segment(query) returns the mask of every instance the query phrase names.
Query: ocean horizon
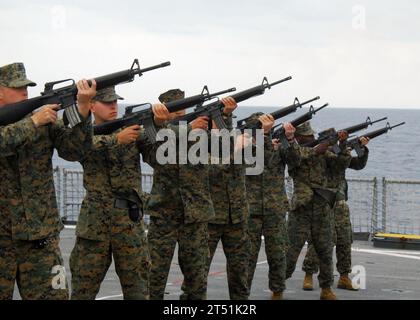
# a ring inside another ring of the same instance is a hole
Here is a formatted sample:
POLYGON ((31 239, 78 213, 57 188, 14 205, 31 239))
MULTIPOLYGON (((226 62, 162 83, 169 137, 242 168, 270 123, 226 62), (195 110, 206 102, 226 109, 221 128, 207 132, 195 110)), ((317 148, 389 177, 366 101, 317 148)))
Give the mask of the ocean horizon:
MULTIPOLYGON (((385 117, 388 117, 388 121, 393 125, 405 121, 405 125, 397 128, 377 138, 371 140, 368 146, 370 151, 368 164, 364 170, 360 171, 348 170, 346 176, 356 178, 360 177, 369 178, 377 177, 378 179, 384 177, 388 179, 403 180, 420 180, 420 171, 417 164, 420 157, 420 144, 419 140, 420 134, 420 110, 415 109, 395 108, 366 108, 328 107, 315 114, 311 122, 314 130, 318 132, 331 127, 339 129, 365 121, 368 116, 373 120, 385 117)), ((235 111, 236 121, 246 117, 255 112, 263 112, 268 113, 281 107, 263 107, 239 106, 235 111)), ((55 154, 53 161, 54 166, 59 166, 75 168, 81 168, 80 164, 66 161, 60 158, 55 154)), ((309 109, 304 107, 296 112, 284 118, 278 120, 276 124, 281 122, 290 121, 307 111, 309 109)), ((386 121, 371 126, 367 129, 358 133, 357 135, 386 126, 386 121)), ((122 116, 124 109, 128 104, 121 104, 119 108, 119 116, 122 116)), ((150 172, 151 168, 144 164, 141 165, 146 171, 150 172)), ((319 102, 315 107, 323 105, 319 102)))

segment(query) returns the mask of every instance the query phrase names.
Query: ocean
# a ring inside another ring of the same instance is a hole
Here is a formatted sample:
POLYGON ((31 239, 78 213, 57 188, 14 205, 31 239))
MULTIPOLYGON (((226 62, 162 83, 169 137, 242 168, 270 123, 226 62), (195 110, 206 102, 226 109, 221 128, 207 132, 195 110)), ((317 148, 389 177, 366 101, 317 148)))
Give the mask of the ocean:
MULTIPOLYGON (((361 171, 348 170, 347 176, 351 178, 371 178, 376 177, 379 179, 385 178, 395 180, 420 180, 419 159, 420 161, 420 110, 396 109, 382 109, 374 108, 370 109, 360 108, 339 108, 327 107, 315 115, 312 121, 312 126, 317 132, 332 127, 339 129, 365 121, 368 116, 373 120, 385 117, 387 117, 391 125, 406 121, 405 125, 394 129, 386 134, 372 140, 368 146, 370 150, 369 160, 365 169, 361 171)), ((257 111, 268 113, 274 111, 276 107, 243 107, 239 106, 235 112, 238 120, 244 118, 257 111)), ((54 166, 61 166, 75 168, 82 168, 79 164, 65 161, 61 159, 55 154, 53 161, 54 166)), ((299 110, 295 113, 277 121, 289 121, 302 114, 307 111, 307 107, 299 110)), ((374 125, 359 133, 370 131, 385 126, 386 121, 374 125)), ((144 170, 150 172, 151 168, 147 164, 142 164, 144 170)), ((123 113, 124 106, 120 106, 120 113, 123 113)))

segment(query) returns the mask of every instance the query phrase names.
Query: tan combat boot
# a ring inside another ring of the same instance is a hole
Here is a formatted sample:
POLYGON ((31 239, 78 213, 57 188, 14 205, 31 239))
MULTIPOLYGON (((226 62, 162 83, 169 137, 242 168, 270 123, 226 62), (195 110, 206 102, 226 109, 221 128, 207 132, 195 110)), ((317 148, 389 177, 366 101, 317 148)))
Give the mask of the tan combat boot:
POLYGON ((282 300, 283 298, 283 292, 273 292, 272 295, 271 300, 282 300))
POLYGON ((312 274, 310 274, 306 273, 305 276, 303 283, 303 290, 308 291, 312 291, 313 289, 313 283, 312 274))
POLYGON ((352 282, 348 275, 349 274, 341 274, 338 283, 337 288, 342 289, 354 291, 358 291, 358 289, 354 287, 353 288, 352 282))
POLYGON ((326 287, 328 288, 322 288, 320 296, 320 300, 337 300, 337 298, 333 291, 332 291, 330 287, 326 287))

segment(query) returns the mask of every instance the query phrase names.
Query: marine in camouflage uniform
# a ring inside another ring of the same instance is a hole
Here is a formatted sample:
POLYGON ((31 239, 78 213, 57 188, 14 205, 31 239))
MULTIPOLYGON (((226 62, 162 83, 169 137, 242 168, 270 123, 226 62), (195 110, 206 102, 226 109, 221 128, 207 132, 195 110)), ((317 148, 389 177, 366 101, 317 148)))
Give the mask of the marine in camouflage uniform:
MULTIPOLYGON (((345 177, 345 170, 336 173, 337 174, 331 178, 338 182, 339 187, 336 198, 336 202, 334 208, 334 213, 335 239, 337 263, 336 266, 340 275, 340 279, 338 285, 339 288, 354 290, 348 277, 352 270, 351 253, 351 247, 353 240, 352 236, 353 234, 350 217, 350 211, 347 203, 348 197, 348 188, 347 181, 345 177)), ((312 244, 310 244, 303 263, 302 270, 306 273, 306 277, 312 277, 312 274, 318 273, 319 263, 315 250, 312 244)), ((368 160, 369 149, 365 146, 364 149, 365 151, 363 157, 352 157, 350 163, 349 168, 355 170, 361 170, 365 168, 368 160)), ((310 278, 306 289, 311 290, 312 286, 312 282, 310 278)))
MULTIPOLYGON (((53 178, 52 161, 53 150, 57 149, 59 156, 69 161, 77 161, 81 155, 82 150, 90 148, 92 139, 90 118, 83 118, 81 122, 71 129, 65 126, 62 120, 37 128, 30 140, 18 146, 12 154, 8 153, 2 154, 0 158, 0 178, 2 182, 0 186, 0 299, 12 299, 16 280, 22 299, 68 299, 68 288, 65 280, 64 265, 59 246, 59 234, 63 227, 58 212, 53 178)), ((0 85, 13 88, 19 88, 34 84, 26 78, 25 68, 20 62, 0 68, 0 85)), ((21 121, 31 130, 30 118, 28 117, 21 121)))
MULTIPOLYGON (((6 126, 0 127, 0 153, 2 157, 13 155, 17 147, 36 135, 36 127, 32 119, 28 117, 17 122, 6 126)), ((26 78, 26 74, 24 66, 22 63, 14 63, 0 68, 0 87, 13 88, 20 88, 30 86, 34 86, 37 84, 26 78)))
MULTIPOLYGON (((148 235, 152 264, 150 280, 150 287, 151 299, 159 300, 163 299, 168 276, 176 244, 178 244, 178 259, 184 279, 182 299, 197 300, 206 299, 207 291, 208 228, 208 220, 214 216, 213 203, 210 194, 210 189, 208 175, 208 165, 202 164, 159 164, 155 156, 151 156, 145 160, 154 168, 153 185, 147 207, 147 212, 150 216, 150 223, 148 235)), ((185 93, 178 89, 172 89, 160 95, 159 100, 164 103, 183 98, 185 93)), ((180 127, 175 125, 168 125, 168 129, 173 130, 178 137, 180 127)), ((183 128, 186 132, 191 130, 191 124, 183 128)))
MULTIPOLYGON (((124 299, 149 299, 149 281, 150 259, 143 219, 143 198, 141 184, 140 153, 144 154, 151 148, 145 146, 146 139, 142 131, 135 142, 128 144, 120 144, 116 138, 121 129, 114 134, 94 136, 92 149, 88 150, 80 162, 84 170, 84 186, 86 190, 86 195, 83 201, 77 225, 76 233, 77 237, 75 245, 70 257, 70 265, 72 276, 72 289, 71 300, 95 299, 101 284, 105 277, 113 258, 117 274, 122 288, 124 299)), ((123 99, 116 94, 114 88, 106 88, 98 91, 93 100, 108 107, 117 109, 117 99, 123 99)))
MULTIPOLYGON (((333 172, 341 172, 348 167, 351 157, 347 154, 336 155, 328 151, 319 154, 316 149, 301 147, 301 157, 300 161, 289 167, 289 175, 293 178, 294 190, 292 201, 292 209, 289 215, 288 226, 289 245, 287 255, 287 264, 286 277, 290 278, 294 272, 299 255, 306 240, 312 242, 320 262, 320 272, 318 277, 321 289, 321 299, 336 299, 335 295, 331 290, 333 279, 332 248, 333 238, 332 211, 338 186, 332 187, 330 177, 333 172)), ((314 133, 308 121, 296 128, 295 136, 313 136, 314 133)))
MULTIPOLYGON (((210 270, 211 263, 219 241, 221 241, 226 258, 227 264, 226 269, 230 300, 247 300, 249 296, 248 277, 248 272, 250 243, 248 231, 248 225, 249 207, 246 194, 245 173, 246 166, 243 164, 234 164, 231 160, 230 164, 212 164, 209 171, 210 185, 210 189, 215 211, 215 217, 209 221, 209 246, 210 254, 208 264, 208 270, 210 270)), ((228 128, 232 129, 232 115, 223 117, 228 128)))
MULTIPOLYGON (((269 135, 265 136, 264 153, 265 164, 263 173, 259 175, 250 175, 246 176, 246 192, 250 210, 250 215, 248 224, 251 248, 250 252, 248 276, 248 285, 250 289, 254 275, 261 245, 261 236, 264 236, 265 249, 269 268, 269 287, 273 294, 273 299, 281 298, 285 287, 286 257, 287 234, 286 225, 286 212, 289 211, 289 204, 286 193, 284 181, 285 169, 286 164, 296 162, 299 156, 298 151, 298 146, 296 142, 292 142, 287 150, 284 149, 279 146, 274 147, 269 135)), ((255 116, 262 115, 262 112, 254 115, 255 116)))

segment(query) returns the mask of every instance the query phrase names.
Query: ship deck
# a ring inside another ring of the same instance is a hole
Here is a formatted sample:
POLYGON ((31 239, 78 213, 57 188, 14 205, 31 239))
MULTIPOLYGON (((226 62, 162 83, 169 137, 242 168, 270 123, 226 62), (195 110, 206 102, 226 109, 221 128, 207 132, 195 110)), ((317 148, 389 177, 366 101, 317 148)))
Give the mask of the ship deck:
MULTIPOLYGON (((365 288, 358 291, 348 291, 335 288, 338 280, 338 272, 334 274, 334 289, 338 298, 342 300, 403 300, 420 299, 420 251, 377 248, 369 241, 354 241, 352 249, 353 266, 359 266, 357 276, 362 279, 360 271, 365 271, 365 288)), ((229 298, 228 293, 226 273, 226 263, 221 244, 219 244, 211 268, 208 280, 208 300, 223 300, 229 298)), ((292 278, 286 281, 287 288, 283 297, 288 300, 315 300, 319 299, 320 290, 317 279, 314 277, 315 291, 305 291, 301 290, 304 274, 301 267, 306 249, 306 245, 301 253, 296 270, 292 278)), ((268 288, 268 265, 264 250, 264 243, 263 241, 261 249, 251 292, 250 299, 255 300, 269 300, 271 293, 268 288)), ((103 282, 97 298, 101 300, 116 299, 122 299, 122 292, 114 265, 112 264, 103 282)), ((177 262, 177 256, 175 251, 166 289, 165 299, 178 300, 181 290, 180 289, 183 277, 177 262)), ((61 234, 61 246, 68 279, 70 279, 69 262, 69 257, 75 241, 75 230, 71 228, 65 228, 61 234)), ((19 299, 19 295, 16 289, 14 298, 19 299)), ((359 284, 363 285, 363 280, 359 284)))

